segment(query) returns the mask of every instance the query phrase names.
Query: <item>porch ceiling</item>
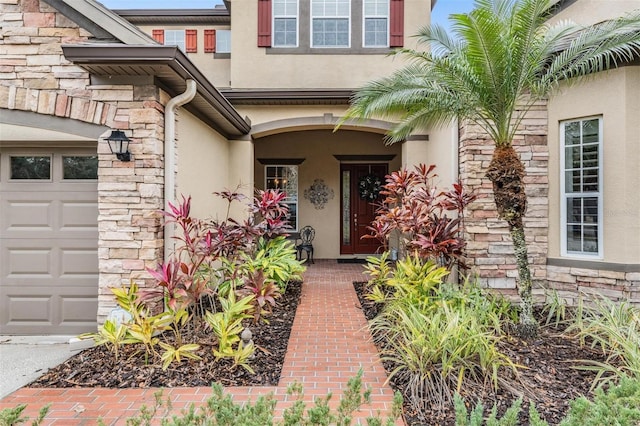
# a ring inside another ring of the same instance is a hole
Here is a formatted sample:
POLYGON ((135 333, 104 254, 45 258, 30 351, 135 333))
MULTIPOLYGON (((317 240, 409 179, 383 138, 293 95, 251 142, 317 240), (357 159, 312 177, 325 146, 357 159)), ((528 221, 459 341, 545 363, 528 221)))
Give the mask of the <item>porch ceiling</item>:
POLYGON ((194 79, 197 84, 197 93, 194 99, 184 107, 228 138, 239 137, 248 134, 252 126, 242 118, 231 104, 204 76, 176 46, 147 45, 139 46, 116 44, 84 44, 82 45, 66 45, 62 46, 65 57, 95 76, 153 76, 158 84, 172 96, 182 93, 186 90, 186 79, 194 79))

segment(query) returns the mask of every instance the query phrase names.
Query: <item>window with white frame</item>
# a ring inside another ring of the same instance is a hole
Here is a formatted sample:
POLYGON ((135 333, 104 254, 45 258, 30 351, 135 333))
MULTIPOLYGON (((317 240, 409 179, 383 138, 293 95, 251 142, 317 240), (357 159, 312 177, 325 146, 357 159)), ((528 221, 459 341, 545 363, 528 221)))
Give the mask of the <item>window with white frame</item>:
POLYGON ((292 165, 267 165, 265 168, 265 189, 277 189, 285 193, 286 197, 283 202, 287 205, 289 211, 288 215, 289 227, 294 230, 298 229, 297 213, 298 207, 298 166, 292 165))
POLYGON ((350 0, 312 0, 311 7, 311 17, 312 47, 350 47, 350 0))
POLYGON ((561 160, 562 170, 561 177, 562 199, 561 213, 562 233, 562 255, 575 256, 602 257, 602 119, 598 117, 562 122, 560 130, 561 138, 561 160))
POLYGON ((216 53, 231 53, 231 30, 216 30, 216 53))
POLYGON ((186 51, 185 46, 185 30, 164 30, 164 45, 173 45, 177 46, 184 52, 186 51))
POLYGON ((388 38, 389 14, 389 0, 363 0, 363 17, 364 21, 363 38, 363 47, 388 47, 389 43, 388 38))
POLYGON ((298 44, 298 0, 273 0, 273 47, 296 47, 298 44))

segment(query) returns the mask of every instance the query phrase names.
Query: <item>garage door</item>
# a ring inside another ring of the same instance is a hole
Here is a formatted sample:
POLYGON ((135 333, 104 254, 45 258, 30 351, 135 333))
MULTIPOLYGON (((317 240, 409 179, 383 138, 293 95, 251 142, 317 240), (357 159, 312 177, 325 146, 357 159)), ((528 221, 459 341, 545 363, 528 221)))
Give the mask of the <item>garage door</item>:
POLYGON ((73 149, 13 149, 5 148, 0 150, 0 334, 77 334, 96 329, 98 283, 97 233, 97 158, 95 150, 73 149))

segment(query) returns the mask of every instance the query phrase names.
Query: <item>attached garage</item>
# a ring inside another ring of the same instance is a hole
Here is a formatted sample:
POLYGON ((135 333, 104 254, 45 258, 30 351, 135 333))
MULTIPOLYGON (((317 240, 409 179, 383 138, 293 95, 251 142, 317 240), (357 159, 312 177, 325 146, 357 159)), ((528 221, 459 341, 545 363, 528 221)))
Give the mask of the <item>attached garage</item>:
POLYGON ((0 334, 76 334, 95 330, 98 301, 98 229, 97 176, 98 162, 95 144, 91 148, 63 146, 60 142, 52 147, 0 147, 0 334))

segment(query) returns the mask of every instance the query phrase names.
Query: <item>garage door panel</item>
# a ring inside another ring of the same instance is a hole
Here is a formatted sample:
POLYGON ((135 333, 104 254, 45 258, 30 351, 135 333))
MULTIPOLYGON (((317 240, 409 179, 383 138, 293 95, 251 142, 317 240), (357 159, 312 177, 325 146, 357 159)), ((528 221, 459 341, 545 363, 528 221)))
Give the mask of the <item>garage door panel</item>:
POLYGON ((0 207, 2 214, 2 229, 9 232, 16 233, 24 232, 29 233, 43 233, 52 232, 54 228, 53 220, 55 216, 53 210, 53 201, 46 202, 41 200, 17 200, 13 197, 5 200, 6 194, 2 201, 4 205, 0 207))
POLYGON ((98 227, 97 178, 92 174, 63 176, 63 159, 67 156, 83 158, 86 164, 97 168, 95 148, 43 148, 0 148, 1 173, 0 186, 0 334, 77 334, 95 330, 98 302, 98 227), (11 156, 51 158, 50 175, 47 179, 37 180, 9 177, 11 156))
MULTIPOLYGON (((97 281, 98 259, 96 243, 93 239, 81 240, 65 240, 43 239, 37 240, 15 239, 2 240, 2 246, 0 250, 0 262, 3 282, 10 284, 13 280, 20 279, 23 285, 30 285, 29 280, 35 281, 39 279, 61 279, 65 284, 74 285, 75 281, 88 279, 97 281)), ((87 285, 82 282, 76 285, 87 285)))
POLYGON ((61 312, 60 325, 65 326, 86 326, 88 324, 95 327, 95 320, 98 307, 98 299, 95 291, 90 294, 83 295, 77 294, 63 294, 60 296, 61 300, 61 312))
POLYGON ((50 279, 53 277, 52 264, 52 250, 34 248, 28 247, 24 248, 12 247, 6 248, 6 262, 3 262, 3 270, 7 279, 20 278, 37 278, 50 279))
POLYGON ((77 233, 80 232, 93 232, 97 238, 97 227, 98 205, 94 198, 93 200, 61 200, 61 226, 60 231, 77 233))
POLYGON ((78 278, 87 277, 95 279, 97 278, 96 272, 98 269, 98 258, 97 249, 94 248, 80 249, 62 248, 60 258, 61 262, 60 273, 60 277, 65 278, 78 278))
POLYGON ((5 302, 9 302, 5 306, 9 307, 6 311, 6 320, 7 324, 28 323, 37 323, 41 325, 52 325, 52 304, 54 298, 48 288, 34 288, 24 287, 26 288, 5 289, 2 291, 8 293, 2 295, 5 302))
MULTIPOLYGON (((12 193, 3 193, 0 220, 0 226, 4 238, 36 239, 49 238, 83 238, 97 240, 98 232, 97 224, 98 208, 95 193, 81 193, 69 198, 51 200, 47 202, 35 199, 24 200, 19 198, 27 198, 27 194, 10 192, 12 193)), ((50 193, 49 198, 59 198, 66 194, 50 193)), ((43 196, 48 194, 39 194, 43 196)))
POLYGON ((55 333, 72 335, 94 330, 96 326, 96 316, 98 301, 95 289, 74 287, 57 289, 57 294, 53 296, 49 287, 22 287, 11 289, 3 288, 0 292, 2 303, 9 308, 3 310, 0 316, 2 323, 1 329, 3 333, 11 334, 16 333, 41 333, 45 330, 55 329, 55 333))

